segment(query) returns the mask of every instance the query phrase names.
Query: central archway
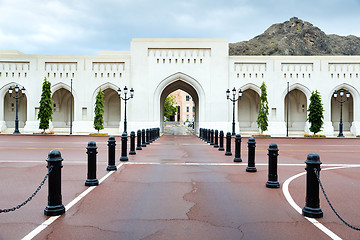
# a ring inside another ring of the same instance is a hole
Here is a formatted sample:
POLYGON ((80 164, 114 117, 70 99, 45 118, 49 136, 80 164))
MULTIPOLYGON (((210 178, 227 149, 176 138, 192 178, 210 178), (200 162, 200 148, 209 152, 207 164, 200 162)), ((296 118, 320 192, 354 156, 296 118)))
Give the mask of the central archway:
POLYGON ((181 73, 177 73, 172 75, 161 81, 156 90, 154 94, 155 94, 154 99, 158 100, 155 104, 160 107, 155 109, 155 113, 159 118, 161 130, 163 131, 164 127, 164 117, 163 119, 164 111, 164 102, 166 97, 171 93, 179 89, 189 94, 194 102, 195 108, 194 126, 195 132, 198 132, 200 119, 202 118, 202 114, 200 110, 205 101, 205 95, 203 90, 200 84, 196 80, 185 74, 181 73))

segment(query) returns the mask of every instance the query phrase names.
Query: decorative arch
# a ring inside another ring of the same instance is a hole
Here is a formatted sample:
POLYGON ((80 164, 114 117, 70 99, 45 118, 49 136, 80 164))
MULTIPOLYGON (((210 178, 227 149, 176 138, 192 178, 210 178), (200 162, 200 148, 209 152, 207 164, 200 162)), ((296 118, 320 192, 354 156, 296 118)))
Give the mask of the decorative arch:
POLYGON ((284 110, 284 120, 286 123, 288 118, 289 122, 289 131, 304 131, 306 126, 307 118, 307 107, 308 107, 311 94, 310 88, 298 83, 296 83, 289 86, 289 113, 287 116, 287 89, 283 92, 284 110))
POLYGON ((354 107, 355 109, 355 105, 360 99, 359 100, 360 96, 359 91, 354 87, 349 84, 345 83, 343 83, 336 86, 332 89, 330 93, 328 93, 328 98, 330 102, 330 105, 333 100, 333 94, 335 90, 337 90, 344 89, 349 91, 351 96, 353 97, 354 101, 354 107))
MULTIPOLYGON (((6 122, 6 126, 9 127, 14 127, 15 113, 15 109, 12 105, 16 104, 15 103, 15 99, 11 98, 10 97, 8 91, 10 86, 14 86, 17 85, 21 88, 23 85, 16 82, 12 82, 5 84, 0 90, 0 95, 3 100, 2 102, 3 102, 0 106, 0 121, 2 121, 6 122)), ((19 127, 23 127, 26 123, 27 119, 28 98, 29 94, 30 93, 26 92, 24 97, 20 98, 18 102, 18 107, 19 127)))
POLYGON ((105 83, 97 87, 94 91, 92 95, 92 105, 96 104, 95 103, 96 96, 99 90, 100 89, 104 90, 103 91, 107 89, 111 89, 115 91, 116 92, 119 87, 116 85, 112 83, 108 82, 105 83))
POLYGON ((243 94, 241 100, 237 100, 237 117, 240 129, 242 130, 251 131, 258 131, 258 126, 256 122, 259 110, 260 104, 260 95, 261 93, 260 88, 255 85, 255 84, 250 83, 245 85, 241 88, 243 94))
POLYGON ((168 95, 175 90, 180 89, 188 93, 192 96, 195 103, 195 128, 197 132, 199 120, 203 118, 201 109, 205 109, 205 93, 201 85, 198 81, 191 77, 183 73, 179 72, 165 78, 159 83, 154 92, 154 106, 159 106, 154 108, 154 116, 159 116, 159 120, 161 127, 162 125, 163 119, 161 119, 163 114, 163 103, 168 95))
MULTIPOLYGON (((52 95, 58 90, 62 88, 68 90, 70 93, 71 91, 71 87, 68 85, 62 82, 58 82, 60 83, 57 83, 53 85, 52 85, 51 89, 52 95)), ((72 90, 72 94, 74 99, 74 102, 77 102, 78 99, 77 94, 73 86, 72 90)))
POLYGON ((357 114, 360 114, 357 112, 358 104, 360 98, 358 90, 352 86, 346 83, 342 83, 334 87, 328 95, 328 102, 330 107, 331 121, 335 131, 339 131, 340 107, 340 103, 334 102, 333 98, 333 94, 335 90, 338 90, 343 89, 350 92, 350 99, 344 103, 343 104, 343 130, 346 131, 350 131, 353 123, 358 118, 357 114))
POLYGON ((57 128, 67 128, 70 124, 70 119, 72 115, 72 121, 74 121, 75 117, 74 112, 75 114, 75 103, 77 98, 73 87, 72 92, 72 101, 71 100, 71 87, 64 83, 60 82, 52 86, 51 88, 53 103, 53 118, 52 122, 54 127, 57 128), (73 106, 70 106, 71 101, 73 106))
POLYGON ((252 83, 248 83, 244 85, 240 88, 242 91, 243 92, 250 89, 254 91, 255 91, 260 97, 261 93, 260 87, 259 87, 256 85, 252 83))
MULTIPOLYGON (((307 87, 306 86, 299 83, 295 83, 289 86, 289 92, 291 92, 293 90, 297 89, 304 93, 307 99, 307 101, 309 101, 311 94, 311 90, 307 87)), ((282 99, 285 99, 287 94, 287 89, 286 87, 282 94, 282 99)))
POLYGON ((119 127, 119 126, 121 119, 121 99, 118 98, 117 92, 118 86, 112 83, 108 82, 106 82, 95 89, 92 96, 92 100, 91 119, 95 118, 94 117, 94 109, 96 100, 96 96, 97 94, 100 89, 104 92, 104 127, 119 127))

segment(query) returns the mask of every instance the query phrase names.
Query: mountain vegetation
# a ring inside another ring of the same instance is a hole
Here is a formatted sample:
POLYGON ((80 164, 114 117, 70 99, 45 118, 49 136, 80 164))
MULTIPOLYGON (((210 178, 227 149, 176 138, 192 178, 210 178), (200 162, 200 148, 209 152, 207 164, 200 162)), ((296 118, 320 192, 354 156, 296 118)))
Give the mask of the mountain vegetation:
POLYGON ((337 55, 360 55, 360 38, 352 35, 347 36, 329 35, 325 34, 322 30, 308 22, 302 20, 296 17, 293 17, 288 21, 270 26, 264 33, 259 35, 248 41, 245 41, 229 44, 229 55, 285 55, 304 56, 337 55))

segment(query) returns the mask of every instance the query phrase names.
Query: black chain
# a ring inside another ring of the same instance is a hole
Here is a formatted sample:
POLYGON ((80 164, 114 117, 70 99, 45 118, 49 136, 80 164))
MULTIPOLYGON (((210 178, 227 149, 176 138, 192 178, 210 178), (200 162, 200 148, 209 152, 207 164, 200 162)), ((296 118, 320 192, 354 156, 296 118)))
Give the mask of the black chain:
POLYGON ((41 188, 44 184, 49 175, 53 168, 53 166, 50 166, 48 172, 45 176, 44 178, 38 187, 32 195, 26 200, 22 203, 18 205, 15 207, 7 209, 0 209, 0 213, 5 213, 17 210, 18 209, 25 205, 35 197, 38 192, 39 192, 41 188))
POLYGON ((320 186, 325 197, 329 205, 337 217, 347 226, 355 230, 360 231, 360 228, 353 226, 346 222, 336 211, 330 202, 327 196, 327 194, 326 194, 322 184, 320 180, 318 172, 316 168, 314 168, 314 171, 320 186))

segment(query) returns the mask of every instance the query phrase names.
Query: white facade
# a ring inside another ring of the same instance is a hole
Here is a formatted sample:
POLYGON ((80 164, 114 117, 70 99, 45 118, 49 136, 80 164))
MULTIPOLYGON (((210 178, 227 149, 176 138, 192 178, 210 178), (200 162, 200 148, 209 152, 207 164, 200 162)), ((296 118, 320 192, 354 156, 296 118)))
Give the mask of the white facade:
POLYGON ((102 52, 98 55, 85 56, 71 55, 28 55, 15 51, 0 51, 0 98, 4 100, 0 107, 0 131, 14 126, 14 99, 10 98, 8 92, 9 87, 17 84, 26 88, 26 96, 19 101, 19 117, 20 127, 24 127, 24 132, 38 132, 38 122, 36 118, 41 94, 42 82, 45 76, 51 83, 54 102, 54 112, 52 126, 56 128, 68 127, 70 123, 70 91, 72 78, 73 108, 73 133, 81 133, 96 132, 93 128, 94 106, 96 93, 101 89, 105 94, 105 126, 116 128, 122 133, 124 117, 124 103, 117 98, 116 89, 126 86, 135 90, 134 98, 129 101, 127 107, 128 131, 152 127, 163 127, 163 102, 167 95, 178 89, 185 91, 190 94, 195 104, 195 120, 196 130, 200 127, 231 131, 232 114, 232 103, 226 99, 225 90, 234 88, 243 90, 243 97, 237 104, 235 110, 236 132, 257 131, 256 119, 259 106, 260 85, 263 81, 267 85, 269 108, 269 126, 268 133, 274 136, 286 136, 286 105, 287 85, 289 81, 289 129, 309 133, 307 120, 307 109, 311 92, 316 90, 320 92, 325 111, 323 134, 330 136, 336 135, 340 116, 340 105, 332 99, 334 90, 344 89, 350 91, 350 100, 343 105, 344 130, 356 135, 360 133, 360 113, 359 109, 360 97, 358 90, 360 86, 360 56, 228 56, 228 40, 220 39, 133 39, 130 52, 102 52))

